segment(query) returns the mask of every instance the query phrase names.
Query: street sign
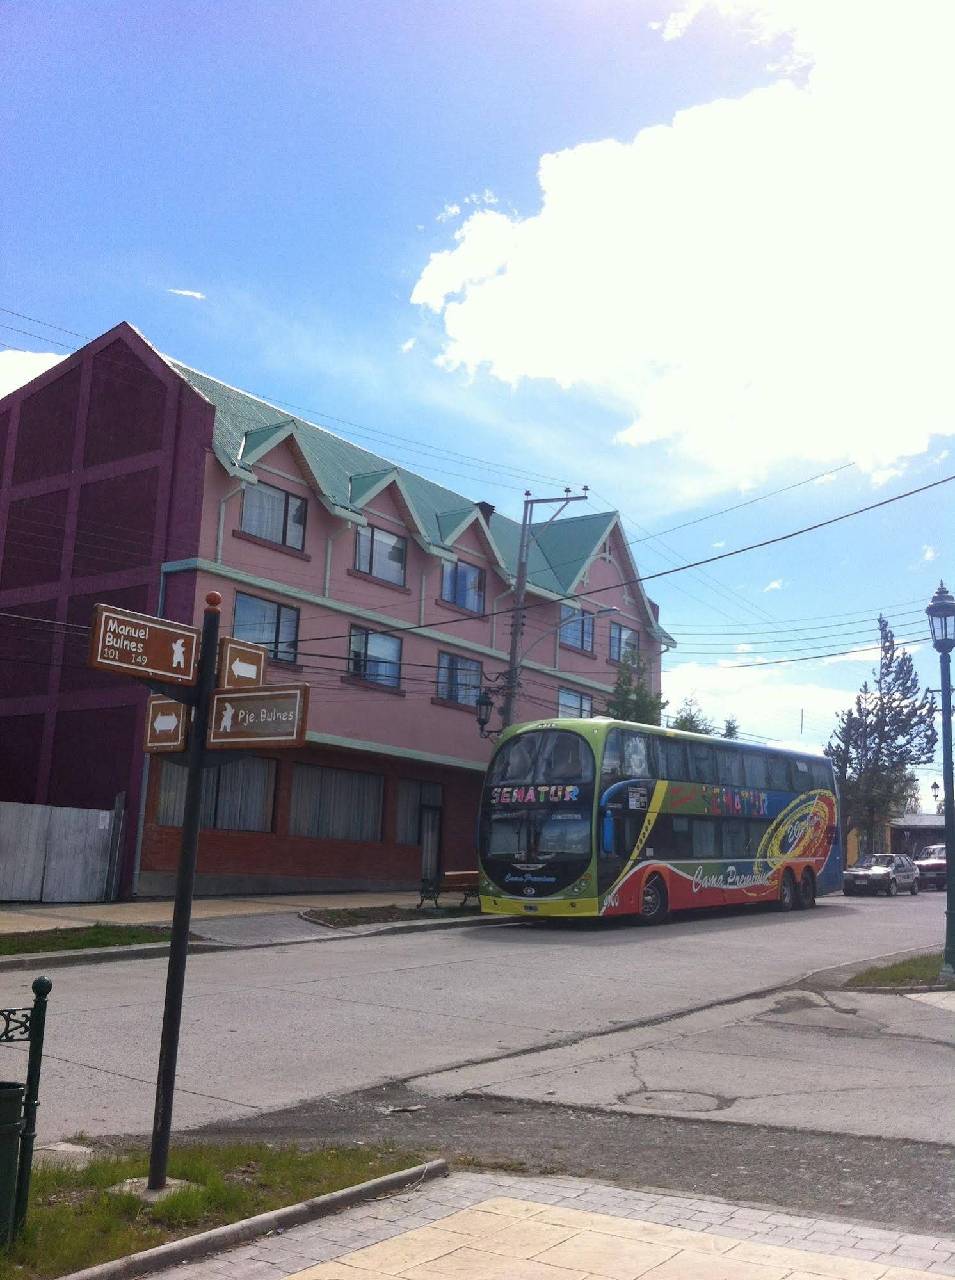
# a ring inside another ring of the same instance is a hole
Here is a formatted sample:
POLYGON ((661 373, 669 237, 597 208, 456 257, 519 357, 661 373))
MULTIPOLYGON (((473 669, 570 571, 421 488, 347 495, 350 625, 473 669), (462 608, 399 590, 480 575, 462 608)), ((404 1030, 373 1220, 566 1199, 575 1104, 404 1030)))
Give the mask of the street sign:
POLYGON ((307 725, 308 695, 309 685, 302 684, 286 686, 268 685, 243 689, 216 689, 212 696, 206 745, 212 749, 251 748, 263 746, 294 747, 304 744, 307 725))
POLYGON ((232 637, 226 637, 220 640, 218 673, 218 683, 220 688, 225 689, 263 685, 267 650, 261 646, 238 640, 232 637))
POLYGON ((108 604, 98 603, 94 610, 88 665, 98 669, 119 672, 138 677, 148 677, 177 684, 192 685, 196 683, 200 632, 196 628, 183 624, 123 610, 108 604))
POLYGON ((163 752, 180 752, 185 750, 188 721, 190 709, 184 704, 165 697, 154 695, 148 700, 144 747, 145 751, 154 753, 163 752))

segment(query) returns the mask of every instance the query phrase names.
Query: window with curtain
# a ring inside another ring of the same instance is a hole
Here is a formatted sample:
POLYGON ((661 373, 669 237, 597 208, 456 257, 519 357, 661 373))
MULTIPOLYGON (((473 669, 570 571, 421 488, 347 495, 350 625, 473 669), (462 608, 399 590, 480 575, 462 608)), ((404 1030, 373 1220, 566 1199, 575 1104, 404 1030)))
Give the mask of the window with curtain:
POLYGON ((396 585, 405 586, 406 538, 392 534, 382 529, 370 526, 359 526, 356 531, 356 555, 355 566, 357 570, 396 585))
POLYGON ((639 652, 639 633, 632 629, 615 622, 610 622, 610 631, 609 656, 612 661, 620 662, 625 654, 632 659, 637 657, 639 652))
POLYGON ((440 784, 406 779, 402 779, 398 781, 397 806, 396 841, 401 844, 419 845, 421 841, 421 809, 427 807, 442 808, 442 789, 440 784))
POLYGON ((590 718, 593 713, 593 700, 591 695, 573 690, 560 688, 558 699, 558 718, 590 718))
POLYGON ((482 667, 480 662, 453 654, 441 652, 438 656, 437 685, 437 696, 445 700, 469 706, 475 706, 481 689, 482 667))
POLYGON ((243 492, 241 529, 260 538, 300 550, 304 548, 304 537, 307 503, 305 499, 270 485, 260 483, 246 486, 243 492))
POLYGON ((290 835, 360 842, 378 842, 381 838, 383 779, 380 775, 295 763, 293 770, 290 821, 290 835))
POLYGON ((485 576, 483 570, 473 565, 459 561, 455 563, 442 563, 442 582, 441 599, 473 612, 483 612, 485 599, 485 576))
POLYGON ((401 656, 402 641, 397 637, 353 626, 350 633, 349 656, 349 673, 364 680, 394 688, 400 686, 401 656))
POLYGON ((594 646, 593 613, 563 602, 560 607, 560 644, 591 653, 594 646))
MULTIPOLYGON (((213 767, 204 771, 199 824, 205 829, 266 832, 272 830, 276 760, 250 756, 240 761, 213 767)), ((159 825, 181 827, 183 820, 187 773, 186 769, 163 760, 156 819, 159 825)))
POLYGON ((296 663, 299 625, 299 609, 238 592, 235 596, 233 631, 235 638, 262 645, 267 648, 271 657, 281 661, 296 663))

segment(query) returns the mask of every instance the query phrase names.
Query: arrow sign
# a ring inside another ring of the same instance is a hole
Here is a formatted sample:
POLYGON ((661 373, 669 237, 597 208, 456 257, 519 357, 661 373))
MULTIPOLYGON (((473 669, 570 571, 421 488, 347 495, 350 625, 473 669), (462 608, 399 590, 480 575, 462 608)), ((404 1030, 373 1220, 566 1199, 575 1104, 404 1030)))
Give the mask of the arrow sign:
POLYGON ((150 753, 167 752, 182 752, 186 746, 186 735, 188 723, 189 709, 186 705, 161 696, 154 695, 149 699, 146 719, 144 749, 150 753))
POLYGON ((218 689, 212 695, 206 746, 213 749, 252 748, 263 746, 280 747, 294 747, 304 744, 307 722, 309 685, 304 684, 284 686, 271 685, 237 689, 218 689))
POLYGON ((218 673, 220 688, 227 689, 263 685, 265 678, 265 668, 268 652, 264 647, 230 637, 225 637, 220 642, 218 673))
POLYGON ((199 633, 196 628, 156 617, 131 612, 98 602, 94 610, 88 665, 97 669, 122 673, 137 677, 193 686, 197 679, 199 633))

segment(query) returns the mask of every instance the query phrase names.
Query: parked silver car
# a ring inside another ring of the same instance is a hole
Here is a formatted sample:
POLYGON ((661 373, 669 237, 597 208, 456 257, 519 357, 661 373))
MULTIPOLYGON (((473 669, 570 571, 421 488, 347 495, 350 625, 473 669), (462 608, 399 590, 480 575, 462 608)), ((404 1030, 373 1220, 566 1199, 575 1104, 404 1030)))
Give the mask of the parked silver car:
POLYGON ((936 844, 925 847, 915 855, 915 864, 919 872, 919 879, 921 887, 926 888, 945 889, 947 881, 947 871, 946 848, 944 844, 936 844))
POLYGON ((866 855, 855 864, 844 871, 843 890, 846 895, 883 892, 888 896, 894 896, 901 890, 908 890, 913 896, 919 892, 919 872, 912 860, 904 855, 866 855))

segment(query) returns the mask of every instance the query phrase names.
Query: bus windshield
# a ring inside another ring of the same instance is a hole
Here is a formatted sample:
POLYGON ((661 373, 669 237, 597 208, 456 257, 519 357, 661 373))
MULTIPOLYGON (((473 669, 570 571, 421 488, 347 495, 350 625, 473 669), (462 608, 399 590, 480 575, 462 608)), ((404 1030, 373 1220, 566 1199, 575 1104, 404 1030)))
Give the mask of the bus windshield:
POLYGON ((592 857, 594 758, 590 745, 578 734, 561 730, 541 730, 518 735, 501 746, 490 767, 482 804, 480 848, 485 871, 494 881, 512 890, 517 885, 524 894, 549 891, 580 876, 592 857))

